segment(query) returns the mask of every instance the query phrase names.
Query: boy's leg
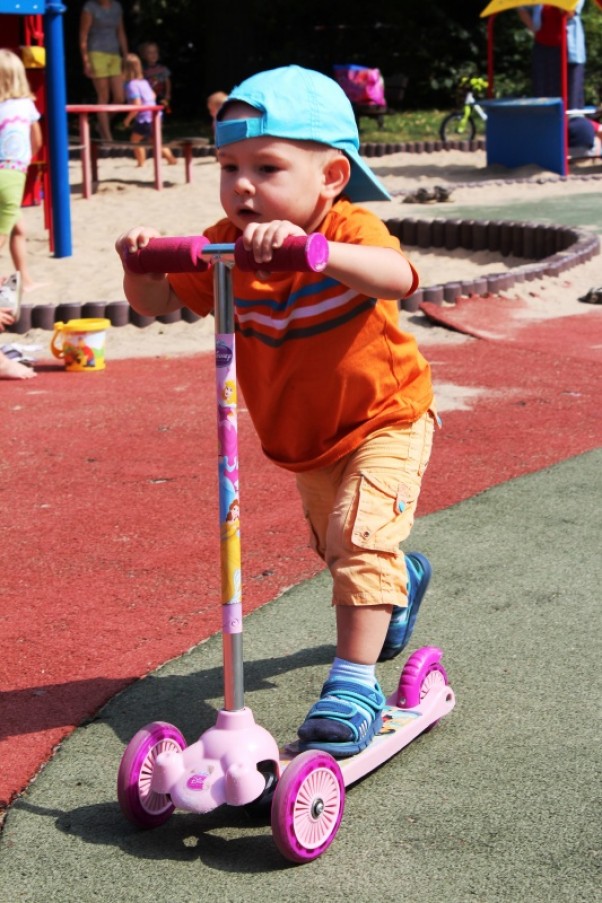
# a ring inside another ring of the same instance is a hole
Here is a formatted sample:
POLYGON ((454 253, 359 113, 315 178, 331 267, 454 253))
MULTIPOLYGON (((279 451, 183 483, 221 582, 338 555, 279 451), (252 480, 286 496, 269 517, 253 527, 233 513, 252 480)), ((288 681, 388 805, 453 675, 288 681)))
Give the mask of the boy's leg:
POLYGON ((386 661, 394 658, 407 646, 414 628, 420 606, 429 584, 432 573, 432 567, 427 558, 419 553, 414 552, 406 554, 405 561, 408 575, 407 586, 407 606, 393 606, 389 625, 378 661, 386 661))
POLYGON ((336 606, 337 639, 336 653, 339 658, 365 665, 374 665, 381 651, 390 622, 392 606, 336 606))
MULTIPOLYGON (((299 476, 298 483, 317 549, 327 563, 333 577, 333 601, 337 608, 337 656, 349 664, 373 669, 382 649, 394 606, 406 607, 408 602, 408 572, 405 558, 399 547, 411 530, 422 477, 430 456, 434 418, 429 414, 416 423, 379 433, 369 438, 360 449, 335 466, 319 473, 299 476), (332 495, 324 494, 321 482, 332 480, 332 495), (330 501, 333 506, 326 518, 324 509, 330 501), (316 495, 322 504, 315 504, 316 495)), ((363 673, 363 679, 341 680, 331 672, 318 703, 313 706, 299 732, 302 747, 326 749, 334 755, 351 755, 365 747, 380 727, 380 713, 385 701, 375 678, 363 673)))
MULTIPOLYGON (((386 700, 376 681, 374 664, 388 626, 392 605, 383 610, 378 607, 365 607, 362 615, 355 607, 337 607, 337 654, 322 690, 320 700, 313 706, 309 716, 299 730, 300 748, 324 748, 339 757, 353 755, 368 744, 381 725, 380 715, 386 700), (366 623, 359 629, 373 635, 374 657, 372 663, 363 664, 367 659, 363 652, 354 648, 358 626, 357 621, 363 617, 366 623)), ((297 481, 309 527, 312 547, 323 560, 327 561, 327 539, 329 520, 335 504, 344 468, 344 461, 331 467, 309 474, 298 474, 297 481)))

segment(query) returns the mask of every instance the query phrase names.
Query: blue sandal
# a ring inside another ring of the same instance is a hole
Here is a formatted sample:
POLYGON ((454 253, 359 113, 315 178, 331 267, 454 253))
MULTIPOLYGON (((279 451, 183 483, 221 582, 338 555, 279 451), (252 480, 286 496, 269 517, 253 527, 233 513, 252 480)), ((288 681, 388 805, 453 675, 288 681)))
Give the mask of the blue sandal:
POLYGON ((394 606, 388 631, 378 661, 383 662, 394 658, 406 647, 412 634, 421 603, 428 587, 432 573, 432 568, 428 559, 420 553, 410 553, 405 556, 409 581, 408 604, 405 608, 394 606))
POLYGON ((352 756, 365 749, 382 727, 382 712, 386 701, 378 682, 372 689, 362 684, 340 678, 327 680, 322 689, 320 700, 314 704, 298 731, 300 750, 314 749, 327 752, 337 759, 352 756))

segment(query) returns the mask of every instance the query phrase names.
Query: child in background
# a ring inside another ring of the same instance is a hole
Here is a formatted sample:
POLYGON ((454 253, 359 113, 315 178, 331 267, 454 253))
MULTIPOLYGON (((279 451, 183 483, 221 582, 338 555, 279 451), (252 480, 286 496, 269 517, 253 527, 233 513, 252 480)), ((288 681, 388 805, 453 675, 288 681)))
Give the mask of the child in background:
MULTIPOLYGON (((135 54, 128 54, 125 59, 124 70, 126 103, 139 105, 156 105, 156 100, 155 94, 147 80, 143 76, 141 59, 135 54)), ((151 111, 142 111, 138 113, 133 111, 126 116, 123 124, 127 127, 131 125, 130 141, 135 145, 149 138, 152 128, 152 121, 153 115, 151 111)), ((138 166, 142 167, 146 160, 146 149, 142 147, 135 147, 134 152, 138 166)), ((166 147, 162 147, 162 155, 169 165, 173 165, 177 162, 171 150, 166 147)))
MULTIPOLYGON (((118 0, 86 0, 81 10, 79 30, 79 43, 85 77, 91 78, 96 94, 98 104, 122 104, 124 100, 122 62, 128 52, 128 43, 125 31, 122 6, 118 0)), ((109 113, 104 111, 97 114, 100 135, 104 141, 111 141, 112 137, 109 113)))
POLYGON ((568 116, 568 139, 569 153, 575 157, 583 156, 594 157, 598 157, 602 155, 602 126, 597 122, 585 116, 568 116))
POLYGON ((156 102, 164 106, 166 112, 171 112, 170 108, 172 95, 171 72, 168 67, 160 62, 160 54, 157 42, 144 42, 140 48, 140 54, 143 65, 143 73, 144 77, 149 83, 156 96, 156 102))
POLYGON ((207 108, 212 118, 212 125, 214 133, 215 133, 217 115, 223 104, 228 99, 228 95, 222 91, 211 93, 207 99, 207 108))
MULTIPOLYGON (((42 146, 42 136, 39 123, 40 115, 35 106, 24 66, 20 58, 10 50, 0 48, 0 249, 19 232, 20 217, 27 170, 32 157, 42 146)), ((22 289, 22 274, 18 271, 0 281, 0 331, 18 318, 22 289)), ((28 368, 19 369, 23 365, 16 365, 11 361, 9 366, 4 355, 0 355, 0 375, 17 378, 24 378, 32 375, 28 368)), ((23 259, 23 247, 18 245, 17 249, 23 259)))
MULTIPOLYGON (((423 475, 430 455, 436 418, 429 364, 419 352, 414 337, 400 330, 398 300, 414 292, 418 282, 417 273, 381 220, 357 203, 391 198, 359 154, 359 136, 351 104, 335 81, 317 72, 293 65, 253 76, 234 89, 217 115, 216 146, 221 173, 220 198, 227 217, 204 231, 210 242, 227 244, 240 236, 257 261, 257 273, 233 269, 238 377, 247 408, 266 454, 275 464, 295 474, 314 549, 327 564, 332 576, 337 629, 336 656, 319 698, 298 730, 301 749, 322 749, 339 758, 354 755, 366 747, 381 728, 385 698, 375 675, 376 662, 395 657, 407 644, 432 571, 427 558, 415 553, 404 555, 399 546, 410 534, 423 475), (319 230, 329 242, 329 263, 321 273, 270 273, 271 252, 291 236, 302 236, 319 230)), ((155 228, 136 227, 117 238, 116 248, 124 264, 124 292, 135 310, 156 317, 186 305, 203 316, 213 312, 213 272, 137 276, 127 269, 127 256, 161 233, 155 228)))

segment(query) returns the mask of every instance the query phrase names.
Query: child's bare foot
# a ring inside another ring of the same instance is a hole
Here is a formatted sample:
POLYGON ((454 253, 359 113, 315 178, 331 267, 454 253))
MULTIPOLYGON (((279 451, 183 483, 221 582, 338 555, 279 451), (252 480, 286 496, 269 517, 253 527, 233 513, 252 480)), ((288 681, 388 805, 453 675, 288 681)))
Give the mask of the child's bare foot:
POLYGON ((2 353, 0 353, 0 379, 27 379, 35 377, 37 375, 34 370, 23 364, 11 359, 2 353))
POLYGON ((23 281, 22 292, 26 294, 36 291, 48 285, 48 282, 35 282, 33 281, 29 282, 23 281))

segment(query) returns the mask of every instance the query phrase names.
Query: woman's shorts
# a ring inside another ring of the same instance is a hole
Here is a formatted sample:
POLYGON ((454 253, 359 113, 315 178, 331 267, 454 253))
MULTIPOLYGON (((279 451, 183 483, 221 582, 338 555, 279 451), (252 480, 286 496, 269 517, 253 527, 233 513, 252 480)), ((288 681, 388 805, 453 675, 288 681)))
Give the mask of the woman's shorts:
POLYGON ((423 475, 429 461, 437 416, 433 409, 416 421, 381 430, 368 437, 358 449, 329 467, 295 475, 310 530, 311 545, 327 564, 333 579, 333 605, 405 605, 407 596, 407 573, 404 554, 399 545, 409 536, 413 523, 423 475))
POLYGON ((10 235, 13 227, 20 217, 26 177, 25 173, 17 170, 5 169, 0 169, 0 235, 10 235))
POLYGON ((97 51, 91 51, 88 55, 91 69, 94 78, 102 78, 118 76, 122 74, 122 60, 121 55, 97 51))

